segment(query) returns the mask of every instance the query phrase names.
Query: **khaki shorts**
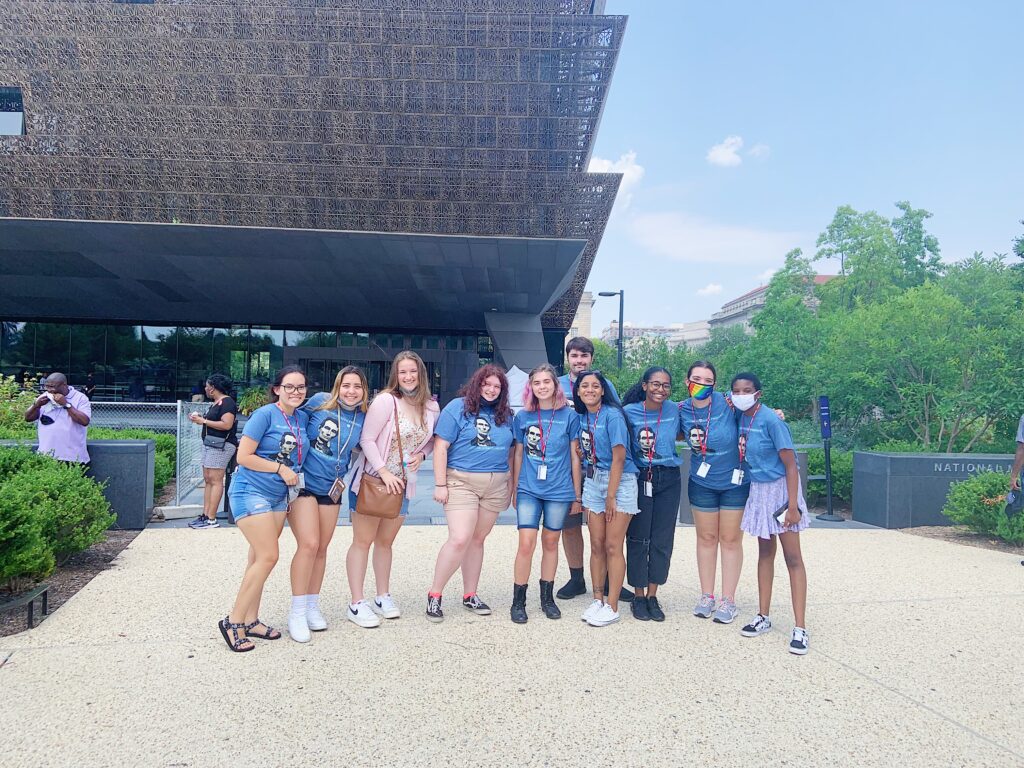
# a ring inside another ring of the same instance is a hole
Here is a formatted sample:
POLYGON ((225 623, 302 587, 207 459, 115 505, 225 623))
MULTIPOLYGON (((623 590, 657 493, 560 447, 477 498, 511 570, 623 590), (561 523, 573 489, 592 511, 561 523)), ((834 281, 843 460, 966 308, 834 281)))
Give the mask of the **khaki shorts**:
POLYGON ((456 511, 474 511, 481 510, 497 514, 509 509, 510 501, 509 482, 510 472, 485 473, 481 472, 468 472, 448 468, 447 473, 448 502, 445 506, 445 512, 456 511))

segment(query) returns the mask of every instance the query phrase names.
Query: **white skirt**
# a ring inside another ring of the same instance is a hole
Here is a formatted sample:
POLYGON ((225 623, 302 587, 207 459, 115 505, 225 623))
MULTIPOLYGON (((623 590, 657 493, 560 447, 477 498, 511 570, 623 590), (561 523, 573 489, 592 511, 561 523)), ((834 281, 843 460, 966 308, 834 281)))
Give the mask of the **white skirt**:
POLYGON ((810 518, 803 492, 802 486, 798 486, 798 507, 802 516, 797 524, 784 530, 774 517, 775 513, 788 501, 787 477, 783 476, 777 480, 763 483, 751 481, 750 493, 746 503, 741 523, 741 529, 753 536, 766 539, 785 532, 801 532, 810 525, 810 518))

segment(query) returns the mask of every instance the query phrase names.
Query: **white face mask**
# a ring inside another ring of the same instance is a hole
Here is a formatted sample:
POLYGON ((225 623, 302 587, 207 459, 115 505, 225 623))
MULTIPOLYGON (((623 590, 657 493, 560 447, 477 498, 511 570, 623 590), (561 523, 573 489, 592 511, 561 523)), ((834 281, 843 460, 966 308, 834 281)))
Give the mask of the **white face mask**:
POLYGON ((739 394, 733 393, 731 396, 732 404, 738 409, 742 411, 746 411, 753 407, 757 403, 757 398, 755 394, 739 394))

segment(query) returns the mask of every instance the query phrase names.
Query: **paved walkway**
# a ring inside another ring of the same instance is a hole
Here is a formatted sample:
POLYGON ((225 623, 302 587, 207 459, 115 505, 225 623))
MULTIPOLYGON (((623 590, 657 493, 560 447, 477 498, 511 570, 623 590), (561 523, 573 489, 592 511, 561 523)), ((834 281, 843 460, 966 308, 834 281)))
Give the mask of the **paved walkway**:
MULTIPOLYGON (((286 638, 245 655, 228 652, 214 624, 231 602, 245 554, 238 530, 148 529, 115 563, 33 632, 0 639, 0 732, 5 766, 548 765, 691 765, 1008 766, 1024 764, 1024 664, 1021 660, 1024 572, 1017 557, 883 530, 814 530, 803 536, 810 581, 811 653, 802 659, 786 653, 791 617, 785 568, 777 564, 776 631, 762 638, 742 639, 737 625, 721 626, 689 616, 696 591, 693 529, 679 528, 672 581, 662 591, 669 618, 663 625, 625 620, 606 629, 591 629, 577 620, 583 599, 561 603, 566 616, 556 623, 543 618, 531 583, 528 625, 514 626, 508 619, 515 530, 499 527, 489 542, 481 594, 497 609, 492 617, 475 617, 457 607, 458 576, 446 595, 449 620, 433 626, 420 613, 435 554, 446 532, 423 525, 403 531, 397 542, 393 591, 407 614, 376 630, 363 630, 339 619, 346 597, 342 560, 350 530, 338 529, 324 597, 331 628, 302 647, 286 638)), ((264 618, 280 627, 288 610, 287 564, 294 542, 285 532, 282 563, 266 588, 264 618)), ((748 539, 740 602, 746 618, 755 604, 755 543, 748 539)))

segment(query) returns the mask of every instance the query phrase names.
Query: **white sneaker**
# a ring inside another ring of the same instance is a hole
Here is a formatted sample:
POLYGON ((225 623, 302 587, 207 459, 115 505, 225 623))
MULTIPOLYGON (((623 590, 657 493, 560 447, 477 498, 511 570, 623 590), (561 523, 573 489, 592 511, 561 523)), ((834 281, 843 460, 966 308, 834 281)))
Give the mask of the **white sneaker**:
POLYGON ((313 604, 307 603, 306 614, 307 625, 311 631, 322 631, 328 628, 327 622, 320 609, 319 604, 313 604))
POLYGON ((589 621, 589 618, 601 608, 604 604, 602 600, 594 599, 590 605, 583 612, 580 619, 585 622, 589 621))
POLYGON ((297 616, 290 613, 288 621, 288 628, 289 634, 293 640, 302 643, 308 643, 311 639, 310 629, 305 614, 297 616))
POLYGON ((357 603, 351 604, 346 612, 348 620, 363 628, 372 628, 380 625, 381 620, 372 610, 368 601, 364 599, 357 603))
POLYGON ((594 613, 587 619, 587 623, 592 626, 599 627, 608 625, 620 621, 620 615, 617 611, 613 610, 609 604, 605 603, 599 610, 594 613))
POLYGON ((401 614, 397 605, 389 593, 377 596, 371 605, 374 612, 386 619, 394 619, 399 618, 401 614))

